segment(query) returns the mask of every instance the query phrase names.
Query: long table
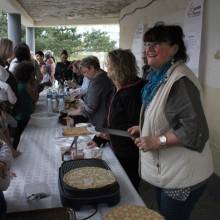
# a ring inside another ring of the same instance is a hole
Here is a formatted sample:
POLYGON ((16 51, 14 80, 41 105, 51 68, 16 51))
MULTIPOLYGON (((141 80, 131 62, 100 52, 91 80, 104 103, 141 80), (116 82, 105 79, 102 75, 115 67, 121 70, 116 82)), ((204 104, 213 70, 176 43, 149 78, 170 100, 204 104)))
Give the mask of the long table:
MULTIPOLYGON (((12 165, 11 171, 15 172, 17 176, 11 180, 10 188, 4 193, 8 204, 8 212, 14 212, 39 209, 49 208, 62 207, 59 194, 58 185, 58 170, 62 163, 60 149, 56 145, 55 135, 62 127, 58 124, 53 128, 41 128, 32 125, 31 120, 22 135, 21 140, 19 145, 19 149, 22 153, 19 157, 15 159, 12 165), (26 184, 31 184, 34 183, 45 183, 49 186, 50 196, 46 198, 36 201, 27 201, 25 194, 25 188, 26 184)), ((103 158, 107 163, 115 174, 120 186, 121 201, 117 206, 124 204, 135 204, 144 206, 144 203, 130 181, 128 177, 115 156, 110 147, 105 147, 103 151, 103 158)), ((111 208, 104 204, 98 205, 98 212, 90 219, 100 220, 102 215, 111 208)), ((79 219, 87 216, 94 211, 89 207, 84 207, 76 214, 79 219)), ((45 104, 42 99, 38 104, 36 110, 38 112, 45 110, 45 104)))

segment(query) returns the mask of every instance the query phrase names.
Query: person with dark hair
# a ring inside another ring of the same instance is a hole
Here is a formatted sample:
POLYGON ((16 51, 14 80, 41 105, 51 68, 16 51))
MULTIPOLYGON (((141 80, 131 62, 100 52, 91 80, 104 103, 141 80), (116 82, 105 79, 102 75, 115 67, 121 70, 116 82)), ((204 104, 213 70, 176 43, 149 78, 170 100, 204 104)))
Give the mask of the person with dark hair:
POLYGON ((201 101, 202 91, 200 84, 197 78, 189 68, 185 64, 187 57, 186 50, 183 39, 184 35, 181 27, 177 25, 156 25, 148 30, 144 35, 145 51, 148 65, 153 69, 148 76, 148 82, 143 89, 142 98, 142 107, 139 126, 132 127, 128 130, 135 139, 135 143, 140 150, 140 168, 139 172, 143 182, 143 189, 148 190, 148 183, 153 185, 156 192, 159 211, 164 216, 166 220, 188 220, 192 210, 202 194, 213 171, 213 166, 212 157, 208 142, 209 136, 209 132, 207 123, 201 101))
POLYGON ((83 76, 80 65, 81 64, 81 60, 75 60, 77 61, 73 61, 72 63, 73 79, 74 77, 76 84, 80 87, 75 88, 74 90, 70 91, 71 96, 73 96, 79 98, 83 98, 87 92, 90 81, 87 77, 83 76))
POLYGON ((98 58, 94 56, 89 56, 82 59, 81 64, 81 70, 82 74, 90 80, 87 92, 84 98, 84 105, 80 108, 69 112, 70 115, 75 115, 74 119, 75 123, 88 121, 98 128, 102 128, 106 126, 106 120, 107 112, 110 102, 110 97, 113 90, 113 86, 112 81, 108 78, 107 74, 104 70, 100 69, 100 66, 98 58))
POLYGON ((16 45, 14 49, 14 54, 15 58, 11 61, 9 68, 9 71, 13 73, 14 74, 16 66, 23 61, 31 61, 31 56, 29 48, 27 44, 23 43, 20 43, 16 45))
POLYGON ((31 62, 25 61, 24 61, 18 65, 15 70, 15 76, 17 80, 18 84, 18 101, 15 106, 14 113, 15 118, 17 121, 17 127, 13 143, 13 147, 16 149, 19 143, 20 139, 20 137, 27 124, 34 109, 34 102, 36 102, 38 98, 38 93, 34 87, 33 89, 32 83, 34 79, 34 66, 31 62))
POLYGON ((44 59, 44 55, 43 51, 39 50, 40 51, 35 52, 35 56, 36 55, 42 56, 40 57, 44 59))
POLYGON ((35 56, 37 64, 35 65, 35 69, 38 65, 41 75, 41 79, 39 83, 38 84, 38 90, 39 94, 46 86, 52 86, 53 78, 51 76, 51 66, 45 62, 44 61, 44 53, 41 51, 37 51, 35 54, 35 56))
POLYGON ((30 50, 27 44, 25 43, 19 43, 15 46, 14 51, 15 58, 11 61, 9 68, 9 71, 15 74, 15 69, 18 64, 24 61, 31 61, 34 65, 34 75, 35 81, 33 86, 37 87, 40 82, 42 79, 42 74, 40 73, 40 69, 37 62, 34 58, 32 59, 30 50))
POLYGON ((35 54, 36 59, 39 66, 40 68, 42 65, 46 65, 46 63, 44 61, 44 53, 41 51, 37 51, 35 54))
POLYGON ((60 55, 61 62, 59 62, 56 64, 55 75, 55 79, 61 83, 62 85, 65 80, 72 80, 73 74, 71 67, 71 63, 72 62, 68 61, 68 54, 66 50, 63 50, 60 55))
MULTIPOLYGON (((145 84, 145 80, 138 78, 138 69, 135 57, 130 50, 116 49, 117 50, 110 51, 107 56, 106 67, 107 67, 108 77, 113 81, 115 88, 112 94, 111 104, 108 111, 108 116, 107 127, 114 129, 126 130, 133 125, 137 124, 139 120, 139 116, 141 107, 141 90, 145 84)), ((104 134, 106 139, 110 140, 113 150, 119 161, 126 172, 132 183, 137 191, 138 189, 140 179, 138 173, 138 169, 139 153, 138 149, 131 138, 104 134)), ((98 144, 105 143, 101 137, 97 137, 93 140, 98 144)), ((89 145, 93 144, 92 141, 89 145)))

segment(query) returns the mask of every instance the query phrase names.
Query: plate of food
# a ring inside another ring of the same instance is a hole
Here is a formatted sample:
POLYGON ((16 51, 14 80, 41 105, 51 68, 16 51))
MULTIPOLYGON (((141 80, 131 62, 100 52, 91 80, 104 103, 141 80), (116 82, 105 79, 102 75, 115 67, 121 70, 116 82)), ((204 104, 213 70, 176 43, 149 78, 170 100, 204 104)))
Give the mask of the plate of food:
POLYGON ((69 137, 74 136, 80 136, 89 135, 93 134, 86 128, 88 127, 72 127, 70 128, 64 128, 63 131, 63 135, 68 137, 69 135, 69 137))
POLYGON ((151 220, 165 220, 161 215, 151 209, 150 209, 146 207, 134 205, 123 205, 112 209, 102 217, 102 220, 120 220, 124 219, 129 220, 151 220))
POLYGON ((73 188, 82 189, 95 189, 104 187, 108 185, 110 185, 116 182, 116 179, 112 171, 99 167, 82 167, 74 169, 73 169, 64 174, 63 181, 64 183, 73 188))

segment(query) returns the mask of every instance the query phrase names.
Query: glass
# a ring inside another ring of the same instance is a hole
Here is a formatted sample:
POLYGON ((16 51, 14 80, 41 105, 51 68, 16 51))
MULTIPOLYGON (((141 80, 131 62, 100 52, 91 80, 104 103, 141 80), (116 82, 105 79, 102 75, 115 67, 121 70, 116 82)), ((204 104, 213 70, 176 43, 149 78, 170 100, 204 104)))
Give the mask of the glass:
POLYGON ((160 46, 160 42, 145 42, 144 44, 145 48, 154 48, 158 46, 159 44, 160 46))
POLYGON ((68 128, 70 128, 74 126, 74 122, 73 118, 69 117, 69 115, 67 115, 66 120, 66 124, 68 128))

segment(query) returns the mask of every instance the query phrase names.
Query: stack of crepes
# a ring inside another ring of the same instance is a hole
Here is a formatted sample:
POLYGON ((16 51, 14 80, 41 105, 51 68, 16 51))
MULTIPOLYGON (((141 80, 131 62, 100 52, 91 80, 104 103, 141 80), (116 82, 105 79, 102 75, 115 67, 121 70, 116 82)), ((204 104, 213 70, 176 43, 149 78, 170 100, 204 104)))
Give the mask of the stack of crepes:
POLYGON ((119 207, 111 209, 110 212, 106 213, 102 218, 102 220, 164 220, 164 218, 159 214, 152 210, 145 207, 133 205, 124 205, 119 207))
POLYGON ((78 136, 89 135, 92 133, 85 127, 73 127, 71 128, 64 128, 63 131, 63 135, 66 136, 78 136))
POLYGON ((71 187, 81 189, 96 189, 104 187, 112 184, 116 182, 116 179, 114 175, 111 170, 103 169, 105 168, 95 167, 83 167, 79 168, 76 168, 71 170, 64 175, 63 179, 64 183, 71 187))

